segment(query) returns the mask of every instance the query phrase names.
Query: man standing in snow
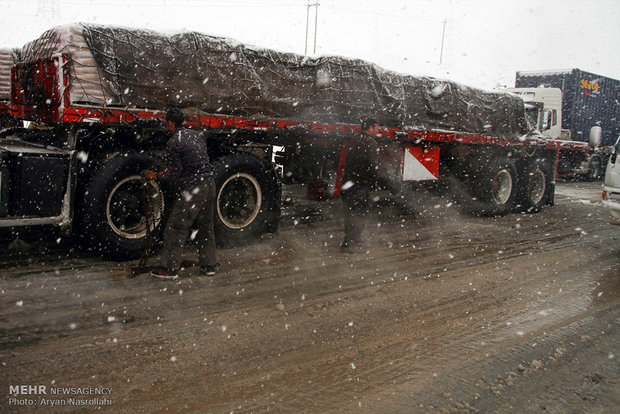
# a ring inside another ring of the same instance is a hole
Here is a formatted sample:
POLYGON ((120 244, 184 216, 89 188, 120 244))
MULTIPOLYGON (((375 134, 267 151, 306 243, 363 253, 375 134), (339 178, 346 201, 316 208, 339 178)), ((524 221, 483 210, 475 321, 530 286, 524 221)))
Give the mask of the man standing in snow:
POLYGON ((362 234, 366 224, 370 200, 370 189, 378 184, 385 187, 394 193, 399 192, 399 186, 381 167, 378 157, 378 146, 375 138, 379 133, 379 127, 377 121, 373 119, 364 119, 361 125, 362 134, 353 137, 350 141, 343 173, 342 197, 344 208, 344 240, 341 246, 341 253, 362 253, 366 251, 362 234))
MULTIPOLYGON (((185 128, 185 116, 179 108, 171 108, 166 115, 166 120, 174 125, 174 133, 166 145, 169 158, 169 172, 175 191, 175 199, 165 228, 160 268, 155 269, 150 273, 154 277, 165 279, 177 279, 182 251, 187 241, 190 231, 195 224, 198 228, 197 237, 199 253, 199 263, 202 273, 211 276, 215 274, 216 266, 216 252, 214 230, 215 201, 216 191, 205 139, 201 132, 185 128)), ((152 172, 145 172, 146 178, 155 178, 156 174, 152 172)))

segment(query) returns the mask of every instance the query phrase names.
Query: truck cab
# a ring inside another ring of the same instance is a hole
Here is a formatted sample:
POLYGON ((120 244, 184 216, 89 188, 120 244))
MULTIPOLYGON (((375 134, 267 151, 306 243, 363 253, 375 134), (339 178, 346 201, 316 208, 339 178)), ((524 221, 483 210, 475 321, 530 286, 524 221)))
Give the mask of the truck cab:
POLYGON ((563 131, 561 127, 562 123, 562 91, 557 88, 509 88, 505 90, 521 97, 525 104, 527 118, 531 125, 545 136, 554 139, 570 139, 570 131, 563 131))
POLYGON ((532 128, 537 130, 550 139, 564 140, 573 142, 571 147, 560 150, 558 165, 558 175, 568 177, 586 177, 590 179, 600 179, 604 174, 606 161, 608 157, 608 150, 601 147, 601 126, 593 126, 590 130, 590 138, 588 143, 578 141, 574 141, 571 130, 562 128, 563 115, 562 110, 562 90, 558 88, 538 87, 523 87, 521 88, 507 88, 506 91, 518 95, 523 99, 527 118, 532 128))

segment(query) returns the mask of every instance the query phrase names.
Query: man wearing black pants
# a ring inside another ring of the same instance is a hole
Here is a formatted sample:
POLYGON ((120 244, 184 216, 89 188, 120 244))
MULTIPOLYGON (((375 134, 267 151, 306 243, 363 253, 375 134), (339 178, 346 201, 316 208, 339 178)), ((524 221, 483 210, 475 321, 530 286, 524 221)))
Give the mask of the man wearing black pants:
MULTIPOLYGON (((210 276, 215 275, 216 265, 216 252, 214 230, 215 204, 216 190, 204 136, 198 131, 184 128, 185 120, 183 112, 176 107, 167 112, 166 119, 174 125, 175 131, 166 146, 169 158, 169 173, 175 189, 175 199, 165 228, 161 258, 161 267, 153 270, 151 276, 163 279, 177 279, 182 252, 192 228, 195 224, 198 231, 196 235, 199 252, 199 264, 203 273, 210 276)), ((146 175, 153 177, 148 171, 146 175)))
POLYGON ((343 174, 342 197, 344 208, 344 239, 340 249, 342 253, 362 253, 366 252, 364 245, 363 234, 370 205, 370 189, 377 184, 385 187, 394 193, 400 190, 398 185, 382 168, 378 159, 378 147, 375 137, 378 133, 378 123, 373 119, 365 119, 361 125, 362 134, 355 136, 350 140, 343 174))

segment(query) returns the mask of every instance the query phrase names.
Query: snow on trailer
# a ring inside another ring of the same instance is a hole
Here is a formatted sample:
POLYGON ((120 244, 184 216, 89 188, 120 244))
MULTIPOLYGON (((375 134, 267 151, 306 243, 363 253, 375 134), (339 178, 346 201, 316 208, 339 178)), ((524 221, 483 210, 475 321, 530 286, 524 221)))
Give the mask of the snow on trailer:
MULTIPOLYGON (((148 234, 160 234, 172 191, 156 181, 142 187, 141 169, 165 166, 164 144, 170 135, 163 120, 166 107, 183 107, 190 126, 206 130, 218 188, 216 232, 220 244, 235 244, 277 228, 280 212, 280 180, 271 161, 275 159, 284 166, 283 182, 324 183, 334 194, 338 194, 350 135, 359 133, 360 118, 375 117, 383 126, 378 136, 382 158, 390 172, 403 181, 444 181, 471 195, 468 207, 477 214, 503 214, 512 211, 538 211, 543 205, 552 203, 559 144, 528 131, 522 99, 510 94, 477 90, 450 81, 396 74, 364 61, 335 57, 311 58, 247 46, 234 41, 192 32, 167 36, 153 31, 81 24, 53 28, 22 48, 21 59, 12 71, 12 114, 48 126, 44 130, 10 131, 11 138, 64 150, 64 168, 59 168, 53 183, 19 182, 20 172, 11 173, 14 197, 29 186, 50 185, 67 189, 72 199, 59 204, 92 246, 118 256, 135 257, 144 247, 148 234), (146 220, 144 211, 150 211, 156 220, 146 220), (274 145, 285 149, 274 154, 274 145)), ((32 218, 33 207, 20 212, 18 200, 8 200, 6 218, 20 216, 25 223, 32 218)), ((19 163, 14 151, 5 148, 4 164, 13 168, 19 163)), ((33 199, 28 205, 42 206, 49 201, 33 199)))

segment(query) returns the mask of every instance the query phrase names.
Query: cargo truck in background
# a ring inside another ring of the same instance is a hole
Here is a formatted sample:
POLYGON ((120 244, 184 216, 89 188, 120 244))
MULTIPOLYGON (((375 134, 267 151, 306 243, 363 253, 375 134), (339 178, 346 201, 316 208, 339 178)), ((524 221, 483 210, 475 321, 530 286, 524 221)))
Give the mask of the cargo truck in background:
POLYGON ((591 179, 600 179, 604 174, 605 167, 611 153, 611 148, 620 132, 620 81, 577 69, 563 71, 520 71, 516 73, 515 88, 506 89, 524 98, 526 104, 529 118, 541 133, 550 138, 583 143, 583 150, 573 151, 574 145, 560 152, 558 172, 561 176, 579 176, 591 179))
POLYGON ((234 245, 277 229, 280 216, 282 183, 307 183, 327 197, 338 196, 343 185, 342 174, 351 135, 360 133, 360 117, 371 116, 382 125, 377 136, 383 166, 406 188, 426 185, 461 202, 468 212, 484 215, 539 211, 543 206, 553 204, 558 154, 571 143, 549 139, 528 130, 522 99, 508 93, 482 91, 444 80, 406 76, 384 70, 366 62, 336 57, 314 59, 246 46, 230 40, 194 33, 169 36, 146 30, 80 24, 52 29, 19 50, 17 61, 11 68, 11 93, 0 114, 16 125, 0 131, 0 229, 52 225, 76 236, 85 246, 119 259, 136 258, 149 243, 149 234, 158 239, 171 203, 172 191, 164 182, 143 180, 141 170, 166 168, 165 145, 171 133, 165 119, 166 107, 183 107, 189 127, 204 130, 216 180, 216 237, 220 246, 234 245), (28 129, 18 125, 28 121, 28 129))

